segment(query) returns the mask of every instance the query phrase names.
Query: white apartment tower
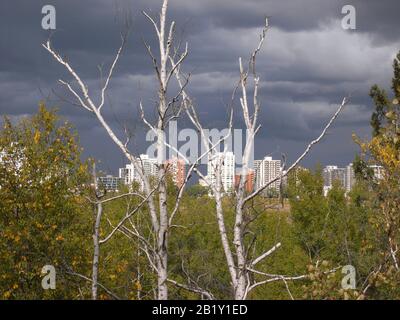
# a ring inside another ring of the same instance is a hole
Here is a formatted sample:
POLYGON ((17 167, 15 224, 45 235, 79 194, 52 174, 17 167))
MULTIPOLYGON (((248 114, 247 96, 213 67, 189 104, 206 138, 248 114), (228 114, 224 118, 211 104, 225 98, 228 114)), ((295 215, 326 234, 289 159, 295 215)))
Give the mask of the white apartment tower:
POLYGON ((347 168, 340 168, 336 166, 331 165, 327 165, 323 170, 324 185, 330 188, 332 187, 333 183, 335 180, 340 182, 341 186, 346 189, 346 178, 347 168))
MULTIPOLYGON (((260 188, 281 175, 281 160, 273 160, 272 157, 266 157, 262 160, 255 160, 254 163, 256 186, 256 188, 260 188)), ((280 191, 280 179, 275 180, 267 189, 272 190, 280 191)))
POLYGON ((370 165, 369 168, 371 168, 373 171, 374 177, 376 181, 382 180, 384 176, 384 170, 382 166, 378 165, 370 165))
MULTIPOLYGON (((125 168, 119 168, 119 178, 123 179, 123 183, 127 185, 131 185, 134 181, 135 182, 139 183, 140 187, 143 188, 143 182, 140 177, 139 173, 132 164, 127 164, 125 168)), ((141 154, 137 160, 139 164, 142 168, 144 175, 149 176, 156 176, 158 171, 157 163, 157 159, 153 158, 149 158, 149 155, 141 154)))
POLYGON ((221 183, 224 191, 228 193, 232 192, 234 187, 235 171, 235 157, 233 152, 228 152, 224 153, 218 153, 209 158, 207 166, 207 178, 208 182, 212 185, 216 185, 216 178, 215 171, 219 163, 221 163, 221 183))
POLYGON ((346 192, 350 192, 355 182, 355 175, 353 165, 351 162, 347 167, 346 165, 345 183, 345 188, 346 192))

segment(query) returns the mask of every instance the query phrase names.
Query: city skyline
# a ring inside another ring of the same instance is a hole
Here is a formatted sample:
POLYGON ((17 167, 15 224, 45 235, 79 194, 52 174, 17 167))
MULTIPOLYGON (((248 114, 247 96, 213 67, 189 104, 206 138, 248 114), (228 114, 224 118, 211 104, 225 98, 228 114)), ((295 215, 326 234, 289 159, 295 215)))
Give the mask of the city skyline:
MULTIPOLYGON (((203 179, 199 177, 196 182, 192 180, 191 185, 198 184, 206 187, 211 184, 216 185, 216 179, 215 172, 218 165, 221 164, 221 185, 225 193, 230 193, 237 187, 239 182, 243 177, 240 166, 235 166, 235 154, 232 152, 218 152, 208 161, 207 170, 203 179)), ((281 165, 281 160, 273 158, 267 155, 262 159, 255 159, 252 165, 245 176, 245 188, 248 193, 266 184, 278 177, 286 174, 281 165)), ((323 166, 322 171, 324 182, 324 192, 325 196, 333 186, 334 181, 338 181, 345 191, 350 192, 355 182, 355 176, 352 162, 343 167, 331 163, 330 165, 323 166)), ((141 188, 140 177, 132 164, 126 164, 126 166, 119 169, 118 177, 108 174, 101 177, 105 181, 105 185, 114 185, 117 178, 126 185, 130 185, 134 182, 139 182, 141 188)), ((174 157, 171 159, 167 159, 163 165, 170 166, 169 172, 172 174, 174 184, 179 187, 182 185, 185 174, 186 163, 178 157, 174 157)), ((138 158, 144 169, 144 174, 156 177, 157 173, 157 159, 141 154, 138 158)), ((375 165, 368 165, 373 171, 374 177, 378 180, 382 178, 383 170, 381 166, 375 165)), ((269 186, 266 190, 274 190, 279 194, 281 183, 279 178, 269 186)), ((285 175, 282 182, 285 184, 287 178, 285 175)), ((308 169, 300 165, 299 167, 308 169)))

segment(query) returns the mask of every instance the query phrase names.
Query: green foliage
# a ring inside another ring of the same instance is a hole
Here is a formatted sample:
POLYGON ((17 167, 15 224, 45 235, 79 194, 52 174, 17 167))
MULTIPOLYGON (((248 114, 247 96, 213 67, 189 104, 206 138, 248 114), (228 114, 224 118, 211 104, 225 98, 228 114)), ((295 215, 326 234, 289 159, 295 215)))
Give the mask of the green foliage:
POLYGON ((88 264, 87 244, 90 239, 90 218, 87 214, 82 196, 82 185, 87 182, 86 165, 80 161, 80 149, 77 143, 76 137, 68 123, 60 123, 55 111, 49 111, 41 104, 38 114, 30 118, 24 119, 14 126, 9 119, 5 118, 3 128, 0 133, 0 150, 2 154, 0 164, 0 248, 0 264, 1 268, 0 285, 0 298, 10 299, 27 298, 76 298, 78 293, 78 281, 68 281, 68 275, 62 271, 68 265, 81 272, 87 270, 88 264), (48 264, 54 265, 57 271, 57 290, 43 290, 41 286, 42 277, 41 272, 42 267, 48 264))
POLYGON ((369 281, 371 296, 380 297, 399 297, 400 292, 392 289, 400 286, 398 250, 400 242, 400 158, 400 131, 399 127, 400 117, 400 108, 399 104, 400 94, 400 52, 393 63, 394 74, 392 80, 393 98, 389 99, 386 93, 377 86, 372 87, 371 92, 375 107, 375 111, 371 120, 373 136, 370 141, 363 142, 358 139, 355 141, 360 145, 363 159, 368 159, 368 162, 380 166, 382 171, 382 179, 367 179, 364 184, 369 191, 368 200, 365 205, 374 212, 369 219, 372 237, 368 242, 368 246, 375 249, 378 258, 369 281))
POLYGON ((303 299, 318 300, 364 300, 365 296, 360 291, 352 289, 344 289, 340 286, 344 275, 341 272, 341 268, 335 268, 328 260, 323 260, 322 262, 316 265, 309 264, 308 269, 307 277, 308 275, 307 283, 302 288, 304 291, 303 299))
POLYGON ((365 180, 366 181, 372 181, 374 173, 373 171, 374 170, 369 167, 367 162, 365 161, 357 154, 354 161, 353 162, 353 167, 356 180, 361 181, 365 180))
POLYGON ((372 137, 371 141, 363 142, 356 138, 356 142, 360 145, 362 153, 355 160, 353 164, 356 178, 356 184, 348 195, 335 183, 325 199, 321 197, 321 178, 318 170, 314 173, 305 173, 299 176, 299 181, 292 182, 291 193, 292 216, 299 238, 307 249, 318 247, 317 254, 311 257, 317 261, 324 260, 333 266, 350 264, 355 267, 357 274, 357 290, 343 291, 334 275, 326 271, 316 270, 314 266, 309 267, 311 282, 305 286, 305 298, 320 299, 397 299, 400 295, 399 285, 398 252, 400 237, 400 184, 400 134, 399 127, 400 111, 399 107, 400 89, 400 52, 393 63, 394 71, 392 86, 394 95, 391 100, 385 91, 376 85, 371 88, 370 94, 375 105, 375 109, 371 119, 372 137), (376 178, 370 164, 379 165, 382 169, 382 179, 376 178))
POLYGON ((201 197, 208 194, 208 188, 200 185, 201 184, 197 184, 192 186, 191 186, 187 188, 186 193, 188 195, 194 197, 201 197))
POLYGON ((373 138, 381 134, 385 134, 390 124, 398 123, 400 94, 400 51, 396 57, 393 63, 393 74, 392 83, 393 97, 391 100, 388 96, 386 92, 377 85, 373 86, 370 91, 370 96, 373 100, 375 108, 371 118, 371 125, 373 132, 373 138))
POLYGON ((327 203, 323 193, 323 180, 322 171, 319 166, 315 172, 307 171, 299 171, 296 181, 290 181, 289 190, 289 197, 291 209, 291 214, 294 224, 294 231, 299 242, 308 253, 311 258, 315 258, 325 246, 322 231, 324 228, 327 216, 327 203))
POLYGON ((303 171, 299 176, 299 180, 296 186, 291 188, 291 215, 293 219, 296 238, 309 254, 312 263, 308 268, 311 275, 307 286, 305 285, 305 297, 313 299, 346 299, 365 298, 360 292, 371 271, 376 265, 379 260, 379 237, 372 224, 375 211, 370 206, 371 194, 364 179, 354 186, 351 192, 347 196, 338 181, 334 182, 326 197, 323 196, 322 187, 323 183, 320 169, 318 167, 315 172, 303 171), (317 270, 316 263, 322 260, 331 268, 338 266, 353 265, 357 271, 359 292, 342 291, 337 271, 330 276, 329 270, 317 270))
MULTIPOLYGON (((174 229, 171 238, 171 274, 178 280, 185 284, 187 280, 187 274, 203 288, 207 289, 220 299, 232 299, 230 279, 222 246, 215 215, 215 203, 212 198, 205 196, 198 198, 187 195, 183 200, 182 206, 176 224, 183 227, 174 229)), ((296 243, 290 217, 288 211, 268 210, 258 215, 270 200, 261 197, 253 205, 252 210, 256 211, 257 219, 248 226, 249 230, 245 239, 247 245, 252 244, 249 256, 255 258, 279 242, 283 245, 270 257, 256 266, 258 270, 274 274, 304 274, 308 259, 301 247, 296 243)), ((281 280, 257 288, 250 294, 249 299, 290 299, 284 284, 281 280)), ((223 205, 225 221, 228 230, 232 230, 234 223, 234 212, 230 198, 225 198, 223 205)), ((175 291, 173 298, 198 298, 198 296, 184 290, 171 288, 175 291)), ((302 294, 301 281, 289 284, 293 295, 299 298, 302 294)), ((251 221, 254 217, 248 212, 246 216, 246 221, 251 221)), ((262 280, 263 276, 256 275, 254 280, 262 280)))

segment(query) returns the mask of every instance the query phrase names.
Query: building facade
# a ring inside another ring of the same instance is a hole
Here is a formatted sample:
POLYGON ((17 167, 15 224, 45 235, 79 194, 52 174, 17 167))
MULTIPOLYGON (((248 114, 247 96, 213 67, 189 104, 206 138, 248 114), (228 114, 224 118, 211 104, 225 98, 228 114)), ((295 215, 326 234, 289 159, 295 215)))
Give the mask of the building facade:
MULTIPOLYGON (((255 176, 255 186, 257 189, 265 185, 271 181, 281 176, 281 160, 273 160, 272 157, 266 157, 262 160, 254 160, 255 176)), ((267 192, 272 190, 273 191, 280 192, 280 179, 278 179, 270 184, 266 189, 267 192)))
MULTIPOLYGON (((125 165, 125 168, 119 168, 119 178, 122 179, 123 183, 127 185, 130 185, 135 182, 139 184, 140 188, 143 189, 144 185, 139 173, 136 169, 132 163, 125 165)), ((158 172, 157 159, 155 158, 149 158, 149 155, 141 154, 137 160, 142 169, 145 176, 152 177, 156 177, 158 172)))
POLYGON ((224 153, 217 153, 208 159, 207 170, 207 176, 206 178, 209 184, 214 185, 216 184, 216 176, 215 172, 219 164, 221 164, 221 181, 222 187, 224 192, 228 193, 232 192, 234 187, 235 171, 235 157, 233 152, 228 152, 224 153))
MULTIPOLYGON (((331 165, 327 166, 323 169, 324 187, 324 191, 325 195, 327 194, 332 187, 333 183, 335 180, 339 181, 341 185, 347 193, 351 191, 356 181, 355 176, 354 168, 352 162, 344 168, 340 168, 336 166, 331 165)), ((375 180, 378 181, 383 178, 384 171, 382 166, 376 165, 367 166, 373 170, 373 175, 375 180)))
POLYGON ((123 181, 120 177, 116 177, 111 175, 105 175, 107 176, 99 177, 98 180, 100 184, 105 190, 114 192, 118 192, 123 181))
POLYGON ((371 168, 373 171, 374 177, 376 181, 383 179, 384 170, 382 166, 378 165, 370 165, 369 168, 371 168))
POLYGON ((241 175, 240 173, 236 173, 235 176, 235 188, 236 190, 239 186, 241 176, 245 181, 244 188, 245 186, 245 191, 249 193, 253 191, 254 190, 254 186, 255 174, 254 170, 249 169, 246 175, 241 175))
POLYGON ((332 165, 328 165, 323 169, 323 173, 324 185, 327 186, 332 186, 334 181, 339 181, 342 187, 344 188, 346 183, 346 171, 344 168, 340 168, 336 166, 332 165))
POLYGON ((166 161, 165 164, 167 172, 169 172, 172 176, 173 181, 175 185, 179 188, 181 188, 184 182, 186 176, 185 175, 185 161, 176 157, 173 157, 173 158, 166 161))
POLYGON ((327 195, 327 194, 332 187, 334 182, 334 181, 338 181, 340 183, 341 187, 345 189, 346 187, 346 169, 344 168, 339 168, 338 166, 332 165, 328 165, 323 169, 324 189, 324 194, 327 195))
POLYGON ((355 183, 355 175, 353 165, 351 162, 348 166, 346 166, 345 184, 345 188, 346 192, 350 192, 353 187, 355 183))

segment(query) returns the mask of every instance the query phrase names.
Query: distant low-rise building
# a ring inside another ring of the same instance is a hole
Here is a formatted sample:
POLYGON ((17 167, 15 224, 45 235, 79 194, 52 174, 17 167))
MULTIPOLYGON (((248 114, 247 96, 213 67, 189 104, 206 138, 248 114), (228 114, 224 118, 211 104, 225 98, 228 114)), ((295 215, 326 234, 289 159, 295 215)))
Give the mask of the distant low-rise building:
POLYGON ((118 192, 120 189, 123 179, 119 177, 116 177, 111 175, 108 175, 100 177, 99 176, 98 180, 101 185, 105 190, 114 192, 118 192))

